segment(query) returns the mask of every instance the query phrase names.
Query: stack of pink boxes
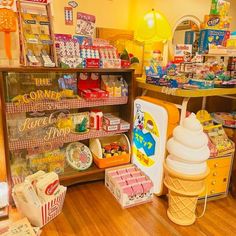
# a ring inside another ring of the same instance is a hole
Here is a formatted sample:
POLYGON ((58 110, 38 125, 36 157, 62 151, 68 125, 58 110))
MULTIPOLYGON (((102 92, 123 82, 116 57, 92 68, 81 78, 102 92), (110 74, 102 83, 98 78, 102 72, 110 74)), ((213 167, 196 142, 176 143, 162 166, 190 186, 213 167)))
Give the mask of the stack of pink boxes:
POLYGON ((132 164, 108 169, 105 172, 105 184, 121 205, 124 208, 152 201, 153 191, 153 184, 151 180, 139 169, 135 165, 132 164))

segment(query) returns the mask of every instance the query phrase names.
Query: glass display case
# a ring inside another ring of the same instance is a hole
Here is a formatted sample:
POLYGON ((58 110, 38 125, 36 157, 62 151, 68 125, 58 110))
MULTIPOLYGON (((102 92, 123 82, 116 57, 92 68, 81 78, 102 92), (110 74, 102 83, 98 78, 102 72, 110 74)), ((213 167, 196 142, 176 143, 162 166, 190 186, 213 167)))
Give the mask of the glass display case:
POLYGON ((90 111, 95 107, 105 113, 110 113, 114 114, 127 122, 132 123, 131 117, 133 106, 133 70, 129 69, 53 69, 14 68, 10 69, 2 69, 0 78, 1 82, 0 84, 3 109, 4 130, 6 142, 6 156, 9 162, 13 184, 23 181, 26 176, 41 170, 47 172, 54 171, 60 175, 60 179, 66 186, 74 183, 104 178, 104 170, 97 168, 94 164, 84 171, 79 171, 72 168, 67 164, 67 146, 72 143, 79 141, 88 146, 88 142, 90 138, 104 137, 122 133, 130 134, 128 128, 124 130, 117 129, 111 131, 107 131, 101 127, 100 129, 94 129, 90 128, 90 111), (100 92, 104 77, 107 80, 116 78, 127 86, 128 93, 121 93, 117 96, 113 95, 102 97, 100 92), (86 86, 93 86, 92 82, 98 86, 93 94, 94 98, 83 94, 88 90, 86 86), (88 82, 91 77, 95 78, 97 81, 88 82), (86 81, 80 81, 86 79, 86 81))

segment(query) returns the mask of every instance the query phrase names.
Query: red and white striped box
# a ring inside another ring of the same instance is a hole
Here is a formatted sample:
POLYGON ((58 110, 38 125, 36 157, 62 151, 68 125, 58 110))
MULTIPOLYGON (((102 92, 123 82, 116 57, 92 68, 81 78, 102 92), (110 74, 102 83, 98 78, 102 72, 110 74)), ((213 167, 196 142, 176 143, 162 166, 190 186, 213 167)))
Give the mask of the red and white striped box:
POLYGON ((48 223, 61 213, 63 206, 67 188, 65 186, 64 189, 60 194, 50 201, 37 207, 37 206, 31 203, 23 201, 23 200, 17 198, 13 191, 12 195, 14 200, 17 208, 22 214, 23 215, 28 218, 28 219, 33 226, 42 227, 48 223))

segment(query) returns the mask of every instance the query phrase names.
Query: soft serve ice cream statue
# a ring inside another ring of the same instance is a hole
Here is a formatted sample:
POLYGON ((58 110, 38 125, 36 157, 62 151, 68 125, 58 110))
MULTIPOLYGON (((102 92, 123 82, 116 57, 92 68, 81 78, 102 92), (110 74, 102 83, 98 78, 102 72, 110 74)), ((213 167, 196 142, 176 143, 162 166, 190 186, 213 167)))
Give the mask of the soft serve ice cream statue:
POLYGON ((197 119, 193 112, 189 117, 185 118, 182 125, 176 127, 173 132, 173 137, 169 140, 167 144, 167 148, 169 155, 166 160, 166 165, 173 170, 179 173, 189 175, 199 175, 205 173, 207 170, 207 165, 206 161, 210 155, 210 151, 208 147, 208 139, 207 135, 203 132, 203 128, 201 124, 197 119))

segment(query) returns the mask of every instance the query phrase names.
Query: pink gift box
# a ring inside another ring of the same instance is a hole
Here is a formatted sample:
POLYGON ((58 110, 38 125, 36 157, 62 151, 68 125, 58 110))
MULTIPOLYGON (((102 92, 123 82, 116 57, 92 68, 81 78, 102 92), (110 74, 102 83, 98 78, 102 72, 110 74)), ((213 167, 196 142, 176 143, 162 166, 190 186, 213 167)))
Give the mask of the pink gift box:
POLYGON ((114 196, 123 208, 134 206, 138 204, 142 204, 143 203, 152 201, 153 191, 153 185, 151 181, 148 176, 147 176, 133 164, 122 166, 106 169, 105 174, 105 184, 106 186, 114 196), (116 174, 113 173, 118 173, 116 174))

